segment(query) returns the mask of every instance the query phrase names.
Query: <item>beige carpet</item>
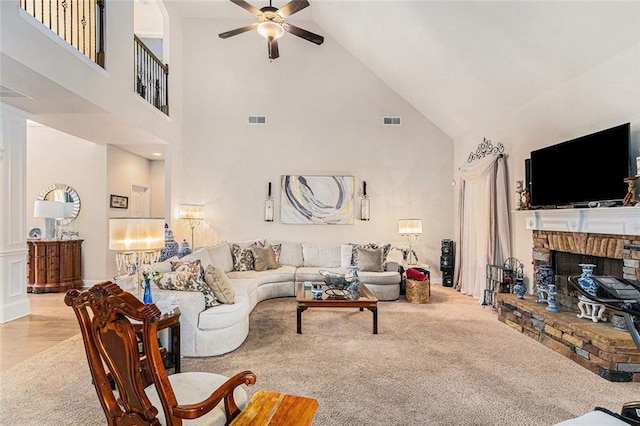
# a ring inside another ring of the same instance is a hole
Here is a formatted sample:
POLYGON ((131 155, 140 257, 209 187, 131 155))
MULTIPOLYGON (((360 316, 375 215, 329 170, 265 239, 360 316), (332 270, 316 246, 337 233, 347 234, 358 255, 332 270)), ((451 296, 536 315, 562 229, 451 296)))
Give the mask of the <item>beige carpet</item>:
MULTIPOLYGON (((264 389, 318 398, 319 406, 314 425, 547 425, 583 414, 600 405, 618 413, 623 402, 640 399, 640 383, 611 383, 497 321, 496 314, 451 289, 434 286, 431 304, 413 305, 404 301, 379 303, 379 335, 371 334, 371 313, 348 310, 307 310, 303 315, 303 335, 295 333, 295 300, 291 298, 262 301, 252 313, 249 338, 237 351, 220 357, 183 360, 183 371, 211 371, 229 375, 245 369, 254 371, 259 379, 249 393, 264 389)), ((0 424, 23 425, 96 425, 106 423, 91 384, 80 338, 74 337, 44 353, 24 362, 0 376, 0 424)))

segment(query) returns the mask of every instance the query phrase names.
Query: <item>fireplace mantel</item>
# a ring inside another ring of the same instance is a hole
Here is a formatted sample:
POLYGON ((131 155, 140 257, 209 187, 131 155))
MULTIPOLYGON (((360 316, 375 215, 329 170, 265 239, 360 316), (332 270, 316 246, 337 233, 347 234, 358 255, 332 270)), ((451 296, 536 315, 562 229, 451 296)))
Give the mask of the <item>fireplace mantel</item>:
POLYGON ((621 235, 640 235, 640 207, 610 207, 606 208, 587 208, 540 210, 531 210, 517 211, 526 215, 526 228, 532 230, 606 234, 621 235))

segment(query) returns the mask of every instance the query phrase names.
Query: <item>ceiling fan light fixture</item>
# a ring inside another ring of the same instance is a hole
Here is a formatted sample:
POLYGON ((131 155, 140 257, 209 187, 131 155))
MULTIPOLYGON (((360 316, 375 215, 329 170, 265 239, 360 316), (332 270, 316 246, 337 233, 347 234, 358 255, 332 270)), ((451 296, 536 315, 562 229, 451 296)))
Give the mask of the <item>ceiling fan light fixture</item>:
POLYGON ((257 31, 261 36, 268 40, 272 39, 276 40, 283 36, 285 31, 281 25, 272 21, 265 21, 258 26, 257 31))

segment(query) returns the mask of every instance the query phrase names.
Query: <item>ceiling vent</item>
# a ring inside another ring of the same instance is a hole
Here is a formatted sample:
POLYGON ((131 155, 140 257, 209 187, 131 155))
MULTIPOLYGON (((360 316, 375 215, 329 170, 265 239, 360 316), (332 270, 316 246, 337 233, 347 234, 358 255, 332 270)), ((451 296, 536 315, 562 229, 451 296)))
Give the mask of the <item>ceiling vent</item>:
POLYGON ((7 85, 0 84, 0 98, 16 98, 27 99, 31 99, 30 97, 16 91, 6 86, 7 85))
POLYGON ((266 125, 266 116, 262 115, 249 115, 248 118, 248 124, 253 125, 266 125))
POLYGON ((399 116, 384 116, 383 119, 383 125, 386 126, 401 126, 401 117, 399 116))

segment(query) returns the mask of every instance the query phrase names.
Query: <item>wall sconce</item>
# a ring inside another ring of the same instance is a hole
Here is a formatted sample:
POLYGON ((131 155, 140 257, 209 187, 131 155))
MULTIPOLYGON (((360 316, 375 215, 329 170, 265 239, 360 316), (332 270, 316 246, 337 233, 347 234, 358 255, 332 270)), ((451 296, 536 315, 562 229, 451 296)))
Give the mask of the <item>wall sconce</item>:
POLYGON ((142 287, 140 281, 140 274, 142 265, 154 263, 159 257, 161 249, 165 247, 164 236, 164 218, 109 218, 109 250, 116 251, 116 262, 119 274, 123 266, 128 270, 130 266, 135 265, 136 275, 136 285, 139 299, 142 300, 142 287))
POLYGON ((33 216, 37 218, 44 218, 44 239, 54 239, 56 236, 56 220, 61 219, 65 217, 65 203, 56 201, 36 200, 34 206, 34 212, 33 216))
POLYGON ((367 194, 367 185, 366 181, 363 181, 363 194, 361 200, 361 220, 364 221, 369 221, 370 219, 370 200, 367 194))
POLYGON ((264 220, 267 222, 273 222, 274 218, 274 203, 271 192, 271 182, 269 182, 268 185, 268 194, 266 198, 265 203, 264 220))
POLYGON ((189 221, 189 225, 191 229, 191 249, 195 252, 194 237, 194 229, 197 224, 204 220, 204 206, 202 205, 184 204, 179 206, 179 219, 185 219, 189 221))
POLYGON ((408 264, 412 265, 417 263, 417 258, 415 254, 412 249, 412 244, 417 240, 419 236, 422 232, 422 223, 421 219, 399 219, 399 234, 405 237, 409 243, 409 251, 407 260, 408 264), (412 260, 412 256, 416 260, 414 261, 412 260))

